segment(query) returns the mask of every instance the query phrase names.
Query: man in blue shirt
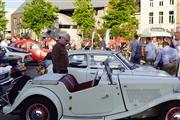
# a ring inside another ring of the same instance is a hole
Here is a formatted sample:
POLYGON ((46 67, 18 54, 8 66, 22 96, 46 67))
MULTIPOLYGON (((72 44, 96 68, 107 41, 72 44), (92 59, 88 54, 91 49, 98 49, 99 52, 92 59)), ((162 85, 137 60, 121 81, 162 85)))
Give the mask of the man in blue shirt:
POLYGON ((135 39, 131 41, 130 45, 131 53, 131 57, 130 62, 138 64, 140 64, 140 62, 142 55, 142 50, 141 52, 142 48, 142 45, 138 36, 139 35, 135 35, 135 39))
POLYGON ((170 47, 168 42, 164 41, 163 44, 163 48, 159 53, 154 64, 156 67, 157 65, 160 61, 161 59, 163 62, 163 70, 164 70, 170 74, 171 75, 176 75, 177 65, 177 61, 179 58, 178 51, 177 53, 176 49, 170 47))

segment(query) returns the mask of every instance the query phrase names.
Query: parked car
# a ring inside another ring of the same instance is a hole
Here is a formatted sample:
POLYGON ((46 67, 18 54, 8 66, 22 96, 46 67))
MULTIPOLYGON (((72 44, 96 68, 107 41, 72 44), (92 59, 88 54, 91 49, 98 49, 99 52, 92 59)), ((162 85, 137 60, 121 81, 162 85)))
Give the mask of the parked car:
POLYGON ((48 49, 52 49, 53 47, 56 43, 57 42, 53 39, 49 37, 45 39, 44 38, 43 43, 44 47, 48 49))
POLYGON ((25 65, 23 65, 25 64, 21 62, 22 60, 22 58, 18 56, 3 56, 1 59, 1 64, 13 66, 11 68, 11 77, 15 78, 22 75, 22 73, 23 75, 26 69, 25 65))
MULTIPOLYGON (((102 67, 101 63, 108 58, 110 59, 109 64, 111 68, 116 69, 117 74, 119 74, 119 70, 117 69, 121 69, 121 74, 126 75, 137 75, 142 76, 140 75, 147 76, 169 76, 169 74, 164 71, 158 70, 152 67, 153 66, 141 65, 136 65, 131 63, 120 53, 112 51, 95 51, 91 50, 93 51, 69 51, 69 62, 68 73, 74 75, 75 77, 78 81, 80 83, 86 82, 86 81, 94 79, 95 76, 98 69, 102 68, 102 67)), ((46 71, 49 73, 50 73, 54 72, 52 70, 53 65, 52 64, 48 66, 46 71)))
MULTIPOLYGON (((6 114, 11 113, 17 110, 21 110, 22 119, 25 120, 59 120, 62 118, 67 118, 83 120, 87 119, 104 120, 111 120, 125 118, 145 118, 149 117, 156 116, 162 120, 175 120, 180 119, 179 115, 180 107, 180 80, 176 77, 172 77, 168 75, 164 75, 156 73, 147 75, 147 71, 144 71, 143 74, 126 74, 121 69, 118 74, 114 74, 113 70, 109 66, 108 62, 104 61, 102 65, 105 65, 104 69, 102 73, 98 69, 96 72, 96 77, 86 82, 79 83, 77 78, 72 75, 68 74, 58 74, 50 73, 37 77, 32 80, 26 80, 25 86, 21 89, 18 89, 18 92, 13 99, 9 99, 10 103, 3 107, 3 112, 6 114)), ((88 69, 84 66, 88 64, 83 62, 84 58, 79 56, 78 60, 81 59, 79 66, 83 72, 83 68, 88 69)), ((99 60, 104 59, 102 56, 99 60)), ((129 71, 128 68, 124 71, 129 71)), ((8 97, 12 98, 11 96, 8 97)))
POLYGON ((32 58, 32 61, 40 61, 44 59, 48 52, 52 51, 51 50, 43 48, 41 48, 37 42, 33 40, 29 40, 23 39, 25 40, 17 40, 13 43, 12 47, 13 46, 17 48, 20 48, 26 50, 26 51, 31 53, 32 55, 31 54, 32 58))
POLYGON ((12 66, 8 65, 9 66, 5 66, 1 64, 0 65, 0 85, 3 85, 8 83, 12 81, 14 79, 12 78, 11 77, 11 70, 12 66))
POLYGON ((32 60, 31 55, 32 54, 24 50, 9 46, 0 46, 3 51, 4 51, 6 56, 20 56, 22 58, 22 62, 26 63, 31 61, 32 60))

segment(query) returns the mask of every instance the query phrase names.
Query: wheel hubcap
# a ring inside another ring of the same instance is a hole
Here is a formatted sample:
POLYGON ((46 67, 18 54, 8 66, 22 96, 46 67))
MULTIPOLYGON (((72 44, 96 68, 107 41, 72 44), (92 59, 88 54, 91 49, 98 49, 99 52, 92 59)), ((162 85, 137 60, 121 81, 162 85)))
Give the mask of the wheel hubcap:
POLYGON ((180 107, 175 107, 171 109, 170 109, 167 114, 166 117, 166 119, 164 120, 180 120, 180 107))
POLYGON ((49 120, 49 111, 46 106, 45 106, 41 104, 34 104, 30 106, 29 107, 27 110, 26 115, 26 119, 29 120, 49 120))

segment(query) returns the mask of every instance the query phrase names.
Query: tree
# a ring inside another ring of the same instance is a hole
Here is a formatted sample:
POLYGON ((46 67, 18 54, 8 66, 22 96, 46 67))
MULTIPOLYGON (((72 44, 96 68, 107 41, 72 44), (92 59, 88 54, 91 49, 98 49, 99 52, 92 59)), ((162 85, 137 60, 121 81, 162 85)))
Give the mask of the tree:
POLYGON ((32 0, 32 2, 28 3, 25 5, 22 17, 23 23, 22 22, 22 27, 26 29, 31 29, 37 36, 38 38, 38 40, 41 34, 42 30, 52 27, 55 22, 58 18, 58 14, 57 13, 61 10, 57 7, 52 5, 52 3, 44 1, 45 0, 32 0))
POLYGON ((7 20, 6 20, 4 7, 5 3, 3 2, 1 1, 3 0, 0 0, 0 32, 5 32, 6 28, 7 20))
MULTIPOLYGON (((89 32, 92 31, 93 28, 95 24, 95 11, 93 7, 92 8, 91 0, 74 0, 76 1, 72 4, 75 6, 75 10, 74 10, 72 18, 74 22, 76 22, 78 26, 79 26, 82 31, 86 36, 87 37, 89 32)), ((83 34, 82 35, 83 37, 83 34)))
POLYGON ((111 28, 111 34, 116 37, 117 36, 122 36, 127 39, 131 39, 133 37, 133 33, 138 29, 138 21, 135 17, 135 13, 136 13, 138 9, 137 8, 136 0, 110 0, 109 3, 107 13, 103 18, 105 21, 104 26, 107 28, 111 28))

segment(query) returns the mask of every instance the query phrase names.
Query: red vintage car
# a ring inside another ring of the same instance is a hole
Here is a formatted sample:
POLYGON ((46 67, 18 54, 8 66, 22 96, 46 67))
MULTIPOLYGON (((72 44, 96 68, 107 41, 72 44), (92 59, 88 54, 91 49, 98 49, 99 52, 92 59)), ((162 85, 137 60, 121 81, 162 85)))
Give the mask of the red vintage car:
POLYGON ((52 49, 53 47, 56 43, 57 42, 53 39, 49 37, 45 39, 44 38, 43 43, 44 47, 48 49, 52 49))
POLYGON ((32 61, 40 61, 44 60, 44 59, 48 52, 52 51, 51 50, 43 48, 39 46, 38 42, 30 39, 26 40, 28 39, 25 39, 21 40, 16 40, 13 44, 14 47, 23 49, 31 53, 32 53, 32 61))

